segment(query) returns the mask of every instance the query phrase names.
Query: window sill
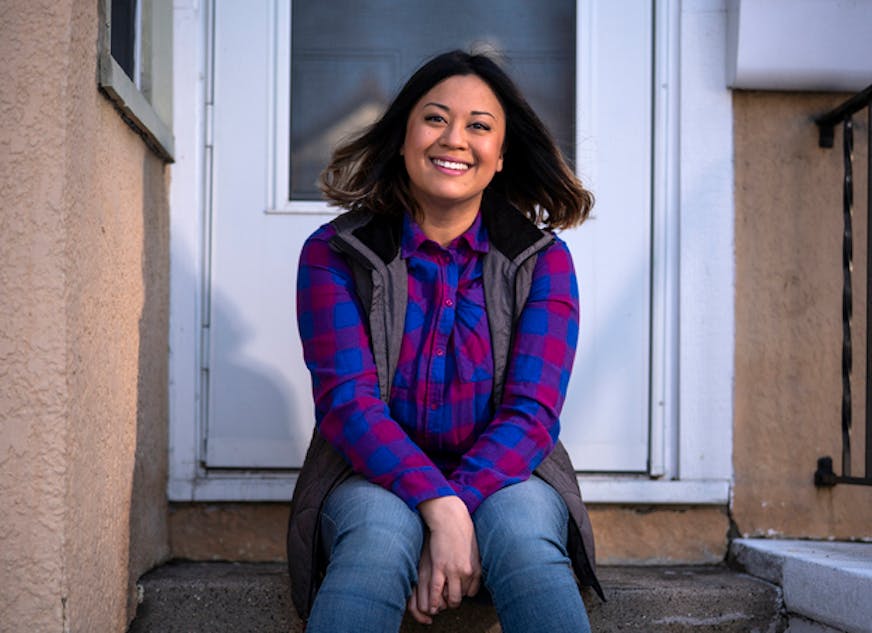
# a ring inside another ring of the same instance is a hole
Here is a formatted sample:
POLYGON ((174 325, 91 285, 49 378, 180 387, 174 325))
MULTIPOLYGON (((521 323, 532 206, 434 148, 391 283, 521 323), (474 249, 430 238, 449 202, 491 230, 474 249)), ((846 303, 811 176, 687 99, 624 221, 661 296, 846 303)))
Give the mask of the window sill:
POLYGON ((151 105, 111 55, 103 53, 99 59, 99 83, 100 87, 120 112, 121 116, 134 130, 140 134, 148 147, 163 160, 167 162, 174 162, 174 139, 169 127, 161 120, 151 105))

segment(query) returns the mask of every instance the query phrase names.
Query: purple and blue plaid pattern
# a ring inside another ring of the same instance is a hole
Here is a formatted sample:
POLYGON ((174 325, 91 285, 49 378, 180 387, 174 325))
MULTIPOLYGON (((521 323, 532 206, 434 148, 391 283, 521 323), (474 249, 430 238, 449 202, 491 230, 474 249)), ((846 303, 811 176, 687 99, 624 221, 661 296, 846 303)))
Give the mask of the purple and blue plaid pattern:
POLYGON ((493 361, 482 283, 483 255, 491 248, 481 219, 445 248, 432 241, 407 217, 404 224, 401 251, 409 269, 409 295, 403 342, 388 405, 381 399, 365 318, 355 292, 351 271, 344 258, 327 244, 335 231, 327 224, 309 237, 301 253, 297 292, 297 313, 305 360, 312 375, 316 422, 323 436, 340 451, 356 471, 401 497, 412 509, 429 498, 457 494, 472 513, 484 499, 504 486, 525 480, 552 449, 559 432, 559 415, 565 396, 578 338, 578 290, 571 257, 565 244, 558 238, 538 256, 530 296, 515 329, 502 403, 494 412, 491 400, 493 361))

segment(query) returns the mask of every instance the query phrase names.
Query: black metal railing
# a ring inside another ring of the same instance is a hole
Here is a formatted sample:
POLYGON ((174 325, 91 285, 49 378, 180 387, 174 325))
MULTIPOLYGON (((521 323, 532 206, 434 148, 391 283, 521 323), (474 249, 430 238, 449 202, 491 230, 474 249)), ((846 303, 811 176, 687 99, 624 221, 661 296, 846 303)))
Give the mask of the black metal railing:
POLYGON ((816 486, 833 486, 839 483, 866 485, 872 485, 872 335, 872 305, 870 301, 872 297, 872 84, 864 90, 831 111, 817 117, 815 121, 819 128, 819 146, 831 149, 834 145, 834 133, 837 125, 841 125, 843 133, 843 158, 844 162, 843 199, 844 230, 843 237, 843 287, 842 310, 843 331, 842 350, 842 394, 841 417, 842 447, 842 472, 840 476, 834 471, 832 456, 818 458, 814 481, 816 486), (865 402, 865 477, 852 476, 851 455, 852 421, 851 377, 853 365, 851 331, 853 308, 852 284, 853 242, 852 220, 854 201, 853 162, 854 138, 853 115, 865 108, 867 112, 867 190, 866 307, 865 402))

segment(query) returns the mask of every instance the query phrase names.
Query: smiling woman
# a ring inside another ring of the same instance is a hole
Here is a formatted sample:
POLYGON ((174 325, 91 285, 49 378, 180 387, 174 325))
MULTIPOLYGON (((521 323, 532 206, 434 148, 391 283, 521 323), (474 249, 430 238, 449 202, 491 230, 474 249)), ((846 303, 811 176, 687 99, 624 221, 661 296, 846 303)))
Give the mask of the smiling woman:
POLYGON ((483 139, 501 136, 489 154, 493 161, 488 179, 478 182, 480 192, 486 187, 504 197, 535 223, 554 229, 572 227, 585 220, 593 202, 592 194, 582 187, 564 159, 551 134, 512 81, 493 61, 484 55, 468 56, 461 61, 447 54, 435 58, 420 68, 403 87, 381 118, 355 138, 335 150, 331 161, 321 176, 321 188, 330 203, 352 210, 367 210, 372 213, 399 216, 409 212, 418 219, 421 203, 410 189, 426 185, 425 180, 418 182, 411 176, 428 174, 432 168, 431 157, 456 159, 462 154, 491 145, 483 139), (412 142, 423 162, 416 160, 411 169, 403 153, 412 142), (437 146, 448 152, 444 157, 435 152, 437 146), (458 142, 465 146, 459 149, 451 145, 458 142), (512 153, 511 148, 524 148, 512 153), (429 146, 419 148, 418 142, 429 146))
POLYGON ((505 135, 505 115, 497 97, 484 81, 474 75, 449 77, 432 88, 415 106, 409 116, 404 143, 400 151, 409 177, 411 194, 419 206, 418 219, 426 235, 444 246, 471 225, 479 209, 483 191, 503 165, 502 157, 505 135))
POLYGON ((316 231, 302 248, 297 287, 298 320, 306 364, 312 375, 316 429, 294 492, 288 540, 294 602, 310 633, 398 631, 405 610, 423 624, 487 585, 505 633, 590 631, 576 579, 599 590, 594 568, 592 532, 569 457, 559 441, 560 419, 578 338, 578 289, 569 249, 549 228, 581 224, 593 200, 563 160, 555 142, 508 76, 488 57, 455 51, 433 58, 412 76, 381 118, 358 137, 337 149, 321 180, 327 199, 350 210, 316 231))

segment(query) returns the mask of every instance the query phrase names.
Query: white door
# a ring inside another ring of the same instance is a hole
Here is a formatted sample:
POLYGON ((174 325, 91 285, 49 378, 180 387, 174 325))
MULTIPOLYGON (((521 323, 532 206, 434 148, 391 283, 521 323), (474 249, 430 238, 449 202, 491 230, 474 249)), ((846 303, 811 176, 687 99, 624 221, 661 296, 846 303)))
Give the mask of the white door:
POLYGON ((209 469, 284 470, 300 467, 314 422, 309 380, 297 334, 294 301, 297 256, 305 238, 335 213, 313 198, 313 181, 334 140, 372 118, 419 62, 437 52, 484 42, 505 52, 512 62, 510 69, 598 199, 593 218, 581 228, 563 233, 573 252, 582 295, 581 343, 563 415, 561 436, 580 471, 645 472, 648 467, 649 435, 652 98, 652 18, 650 2, 619 3, 560 0, 535 3, 505 0, 442 2, 439 14, 450 17, 450 25, 440 25, 425 3, 374 1, 366 3, 275 0, 221 1, 216 3, 212 25, 213 59, 211 199, 208 205, 204 347, 204 466, 209 469))

